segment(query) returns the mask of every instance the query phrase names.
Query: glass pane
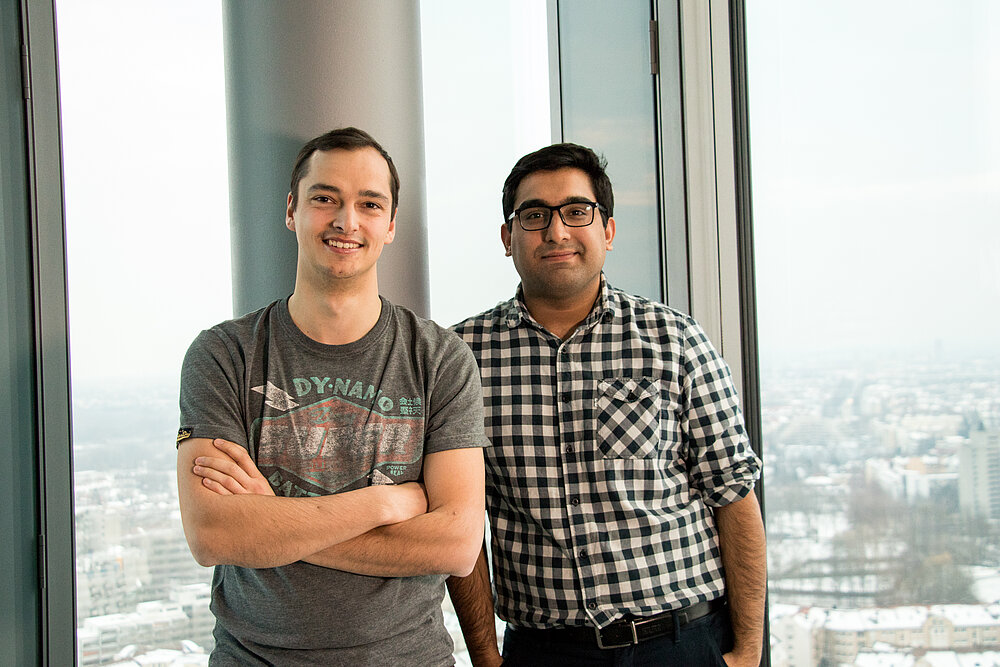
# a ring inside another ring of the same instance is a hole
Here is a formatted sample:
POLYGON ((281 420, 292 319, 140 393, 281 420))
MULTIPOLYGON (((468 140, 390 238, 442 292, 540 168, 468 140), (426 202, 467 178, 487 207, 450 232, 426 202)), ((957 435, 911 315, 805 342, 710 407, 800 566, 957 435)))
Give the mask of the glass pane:
MULTIPOLYGON (((512 297, 520 280, 509 258, 505 257, 500 239, 502 184, 518 158, 551 143, 546 0, 514 0, 502 3, 470 3, 465 0, 432 0, 421 2, 421 26, 430 292, 431 318, 446 327, 512 297)), ((448 595, 443 602, 444 619, 455 645, 456 666, 467 667, 472 663, 448 595)), ((503 624, 497 617, 497 636, 502 642, 503 624)))
POLYGON ((434 0, 421 2, 421 16, 427 206, 431 318, 447 327, 513 296, 519 281, 510 259, 505 257, 500 239, 502 184, 518 158, 551 142, 546 0, 516 0, 500 3, 470 3, 464 0, 434 0))
POLYGON ((611 3, 595 0, 572 0, 559 3, 560 76, 563 131, 563 140, 589 146, 608 159, 607 171, 615 192, 614 218, 619 225, 619 233, 614 240, 614 250, 607 255, 605 269, 609 282, 622 290, 663 302, 657 181, 656 137, 649 39, 650 3, 646 0, 630 0, 611 3))
POLYGON ((58 23, 64 158, 74 435, 78 637, 80 665, 98 665, 148 654, 155 650, 173 651, 179 664, 206 664, 214 622, 208 608, 210 570, 194 563, 181 530, 175 482, 178 377, 183 353, 201 327, 231 317, 227 166, 220 3, 193 0, 134 3, 128 0, 59 2, 58 23))
POLYGON ((1000 624, 995 605, 1000 595, 1000 309, 1000 61, 1000 6, 990 0, 970 0, 961 3, 765 0, 747 4, 747 31, 769 571, 772 666, 954 664, 1000 646, 1000 624))

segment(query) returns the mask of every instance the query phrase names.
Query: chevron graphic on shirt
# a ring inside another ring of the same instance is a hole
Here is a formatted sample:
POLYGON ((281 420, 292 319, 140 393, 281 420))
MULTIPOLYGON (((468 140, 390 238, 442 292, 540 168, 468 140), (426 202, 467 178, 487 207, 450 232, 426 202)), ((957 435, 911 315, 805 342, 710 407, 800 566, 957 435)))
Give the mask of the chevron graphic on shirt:
POLYGON ((370 475, 373 483, 393 483, 417 479, 423 450, 423 416, 396 417, 383 415, 376 411, 334 396, 277 416, 265 418, 259 422, 258 467, 279 494, 289 496, 324 495, 366 485, 370 475))
POLYGON ((395 483, 394 480, 383 473, 379 470, 372 470, 371 477, 371 485, 391 485, 395 483))
POLYGON ((265 396, 265 404, 275 409, 284 411, 293 408, 298 407, 299 404, 294 401, 292 396, 269 381, 265 386, 252 387, 251 390, 265 396))

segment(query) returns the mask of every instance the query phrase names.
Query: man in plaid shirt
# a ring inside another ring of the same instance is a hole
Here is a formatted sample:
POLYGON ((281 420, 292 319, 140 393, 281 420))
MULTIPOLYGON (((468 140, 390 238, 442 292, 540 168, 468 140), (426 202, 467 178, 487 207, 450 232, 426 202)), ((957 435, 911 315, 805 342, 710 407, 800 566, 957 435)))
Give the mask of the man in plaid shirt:
MULTIPOLYGON (((506 665, 758 665, 762 651, 766 561, 763 523, 753 489, 761 464, 749 445, 729 370, 695 320, 669 307, 621 292, 608 284, 601 270, 615 235, 612 190, 603 159, 586 147, 560 143, 527 155, 517 162, 504 184, 501 239, 522 281, 514 298, 453 327, 474 351, 480 367, 486 412, 487 507, 491 521, 496 614, 507 623, 502 661, 506 665)), ((488 563, 484 552, 470 577, 449 579, 449 589, 475 665, 499 665, 488 563)))

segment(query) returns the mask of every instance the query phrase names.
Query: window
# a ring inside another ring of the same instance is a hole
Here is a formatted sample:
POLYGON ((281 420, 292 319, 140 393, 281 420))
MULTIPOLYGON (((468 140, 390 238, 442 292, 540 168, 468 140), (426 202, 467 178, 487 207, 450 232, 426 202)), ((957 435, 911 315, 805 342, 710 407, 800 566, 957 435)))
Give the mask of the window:
POLYGON ((172 444, 177 425, 177 394, 181 359, 198 330, 231 316, 225 114, 220 5, 193 0, 165 3, 102 2, 60 3, 58 17, 73 411, 78 636, 79 664, 103 664, 161 648, 188 653, 212 649, 208 591, 211 571, 195 564, 182 533, 176 495, 176 454, 172 444))
MULTIPOLYGON (((548 54, 548 29, 545 0, 522 0, 506 3, 470 3, 463 0, 436 0, 420 2, 425 146, 430 317, 443 326, 453 324, 512 296, 520 278, 503 252, 499 231, 503 219, 500 198, 501 186, 518 157, 551 143, 548 54)), ((455 645, 456 664, 462 667, 471 664, 449 596, 444 597, 444 618, 455 645)), ((502 638, 504 624, 496 618, 498 638, 502 638)))
POLYGON ((470 3, 459 0, 435 0, 421 3, 423 89, 431 318, 446 327, 510 297, 519 281, 511 261, 503 255, 499 231, 502 220, 500 189, 514 162, 524 154, 551 143, 546 4, 543 0, 522 0, 506 3, 470 3))
MULTIPOLYGON (((808 617, 834 633, 832 609, 841 622, 862 623, 873 632, 938 603, 966 613, 995 601, 998 566, 996 519, 987 508, 996 483, 977 474, 971 460, 988 469, 989 437, 1000 429, 1000 322, 995 305, 999 298, 1000 133, 997 129, 1000 16, 997 5, 984 0, 951 5, 877 2, 811 3, 772 0, 746 4, 761 383, 772 636, 809 632, 808 617)), ((811 665, 834 659, 822 651, 815 657, 797 655, 784 645, 788 665, 811 665)), ((951 635, 933 624, 934 646, 948 645, 951 635)), ((897 641, 890 651, 907 656, 912 646, 897 641)))

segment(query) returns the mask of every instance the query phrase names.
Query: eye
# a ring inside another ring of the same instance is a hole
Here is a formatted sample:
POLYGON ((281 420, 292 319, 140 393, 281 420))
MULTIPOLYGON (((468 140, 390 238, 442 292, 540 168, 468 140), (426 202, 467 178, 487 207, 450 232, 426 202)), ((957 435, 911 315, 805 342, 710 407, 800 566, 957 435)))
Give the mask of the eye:
POLYGON ((589 215, 591 207, 589 204, 575 204, 564 208, 564 214, 570 217, 585 217, 589 215))
POLYGON ((372 201, 367 201, 362 204, 364 208, 376 211, 383 209, 382 205, 376 202, 372 201))
POLYGON ((330 196, 326 195, 318 195, 314 197, 311 200, 317 203, 324 204, 333 203, 334 201, 330 196))
POLYGON ((544 219, 547 210, 539 209, 526 209, 520 213, 520 218, 526 221, 539 220, 544 219))

